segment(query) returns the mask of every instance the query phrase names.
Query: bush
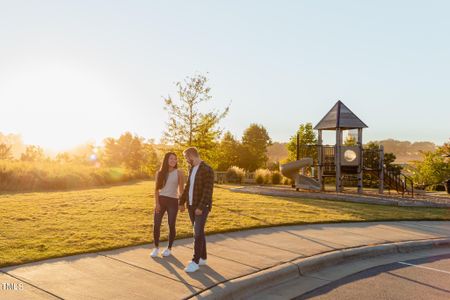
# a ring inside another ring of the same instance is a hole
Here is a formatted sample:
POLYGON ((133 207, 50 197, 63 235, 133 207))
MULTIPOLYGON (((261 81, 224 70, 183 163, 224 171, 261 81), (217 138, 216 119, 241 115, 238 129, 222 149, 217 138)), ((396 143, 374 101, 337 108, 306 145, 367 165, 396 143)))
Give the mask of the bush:
POLYGON ((277 162, 269 162, 267 166, 267 168, 271 171, 278 171, 280 168, 280 164, 277 160, 277 162))
POLYGON ((283 176, 282 180, 282 184, 287 185, 291 185, 293 184, 293 180, 287 177, 285 177, 283 176))
POLYGON ((422 186, 429 190, 442 190, 442 183, 446 180, 450 178, 450 165, 448 155, 450 155, 450 142, 438 147, 437 147, 435 151, 431 151, 421 152, 422 156, 422 160, 413 162, 411 166, 408 167, 408 171, 412 174, 412 178, 417 186, 422 186))
POLYGON ((267 184, 271 183, 271 172, 267 169, 257 169, 255 172, 255 179, 257 184, 267 184))
POLYGON ((282 180, 282 176, 280 172, 276 171, 272 172, 272 174, 271 178, 272 184, 280 184, 282 180))
POLYGON ((446 190, 444 185, 442 184, 438 184, 434 185, 434 190, 437 191, 444 191, 446 190))
POLYGON ((244 169, 240 168, 236 166, 229 167, 226 173, 226 179, 228 182, 241 183, 242 183, 245 173, 244 169))
POLYGON ((0 160, 0 191, 26 191, 49 190, 62 190, 78 188, 84 188, 128 181, 134 179, 139 179, 146 176, 140 172, 134 171, 123 168, 99 167, 92 166, 75 163, 68 163, 62 164, 49 161, 39 162, 29 162, 0 160))
POLYGON ((261 185, 262 184, 264 183, 264 179, 262 175, 258 176, 255 176, 255 181, 256 183, 261 185))

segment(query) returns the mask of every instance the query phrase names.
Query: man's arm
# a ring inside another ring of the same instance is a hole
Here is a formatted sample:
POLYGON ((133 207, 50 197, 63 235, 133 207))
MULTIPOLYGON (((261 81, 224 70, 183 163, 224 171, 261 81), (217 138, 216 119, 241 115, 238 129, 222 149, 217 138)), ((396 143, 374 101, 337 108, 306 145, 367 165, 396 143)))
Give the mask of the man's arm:
POLYGON ((182 195, 184 191, 184 186, 185 182, 184 173, 182 170, 178 170, 178 195, 182 195))
POLYGON ((201 209, 202 210, 206 209, 206 205, 210 203, 212 201, 212 197, 214 184, 214 172, 212 168, 208 167, 204 174, 203 183, 203 190, 202 197, 199 202, 197 208, 201 209))

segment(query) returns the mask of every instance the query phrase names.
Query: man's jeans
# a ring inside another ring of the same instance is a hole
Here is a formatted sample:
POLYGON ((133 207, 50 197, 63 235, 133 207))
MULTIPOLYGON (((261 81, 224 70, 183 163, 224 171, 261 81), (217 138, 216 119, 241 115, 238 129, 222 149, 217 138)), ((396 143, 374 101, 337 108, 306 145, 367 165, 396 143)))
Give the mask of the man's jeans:
POLYGON ((206 242, 205 233, 204 229, 209 212, 208 207, 203 210, 201 215, 195 215, 195 208, 188 205, 188 210, 190 219, 194 229, 194 250, 193 261, 198 264, 200 259, 201 258, 207 260, 206 242))

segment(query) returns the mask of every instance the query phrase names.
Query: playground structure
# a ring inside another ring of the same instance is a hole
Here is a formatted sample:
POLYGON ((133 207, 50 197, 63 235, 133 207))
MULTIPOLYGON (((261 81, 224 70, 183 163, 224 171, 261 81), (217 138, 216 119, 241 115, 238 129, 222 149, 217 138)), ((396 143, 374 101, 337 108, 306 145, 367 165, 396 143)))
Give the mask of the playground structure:
POLYGON ((384 150, 382 145, 377 150, 363 149, 362 129, 369 127, 360 120, 351 110, 339 100, 314 128, 318 133, 318 145, 301 145, 297 134, 297 160, 280 166, 280 170, 283 175, 293 180, 293 188, 300 189, 325 191, 325 178, 335 178, 336 192, 343 192, 344 182, 355 181, 359 195, 363 193, 363 176, 365 172, 378 179, 378 191, 381 195, 386 187, 395 190, 403 196, 408 195, 414 196, 413 181, 401 172, 397 174, 386 170, 384 162, 384 150), (343 146, 343 134, 344 130, 357 130, 356 145, 343 146), (324 130, 335 130, 336 140, 336 145, 323 145, 322 134, 324 130))
POLYGON ((312 177, 305 175, 305 168, 313 166, 313 159, 309 157, 305 157, 307 158, 298 159, 295 161, 285 164, 281 166, 281 171, 283 175, 294 180, 296 188, 316 190, 321 190, 321 186, 319 182, 312 177), (302 174, 299 173, 300 168, 302 170, 302 174))

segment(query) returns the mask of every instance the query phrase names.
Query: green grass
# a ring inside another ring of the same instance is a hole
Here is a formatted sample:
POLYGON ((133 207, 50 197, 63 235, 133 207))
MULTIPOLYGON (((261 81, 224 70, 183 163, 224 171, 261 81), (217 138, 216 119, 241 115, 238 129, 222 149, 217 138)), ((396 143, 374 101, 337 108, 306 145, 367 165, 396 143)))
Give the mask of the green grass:
MULTIPOLYGON (((154 199, 154 181, 143 181, 132 184, 74 191, 0 194, 0 267, 48 258, 152 242, 153 207, 154 199)), ((321 200, 283 198, 230 192, 226 186, 217 186, 214 191, 214 205, 207 224, 207 233, 214 233, 277 225, 334 222, 397 220, 450 220, 450 210, 435 208, 411 208, 360 204, 321 200)), ((186 213, 179 215, 177 223, 178 238, 192 236, 192 231, 186 213)), ((167 224, 163 225, 162 238, 167 236, 167 224)))

